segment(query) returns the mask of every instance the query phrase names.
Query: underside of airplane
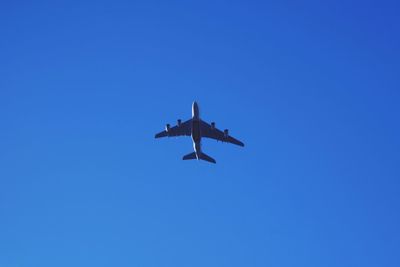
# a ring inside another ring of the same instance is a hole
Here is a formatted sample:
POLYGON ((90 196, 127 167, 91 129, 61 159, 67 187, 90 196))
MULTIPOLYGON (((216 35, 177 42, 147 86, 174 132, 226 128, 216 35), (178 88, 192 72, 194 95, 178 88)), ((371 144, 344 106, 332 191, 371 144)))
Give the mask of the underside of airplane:
POLYGON ((218 141, 234 144, 243 147, 244 145, 242 142, 229 135, 228 129, 221 131, 215 127, 215 122, 208 123, 200 119, 199 107, 197 102, 193 102, 192 107, 192 118, 184 122, 177 120, 177 125, 172 127, 168 124, 166 125, 165 130, 155 135, 155 138, 167 137, 186 136, 191 136, 193 141, 194 152, 184 156, 182 160, 188 160, 192 159, 203 160, 213 163, 217 163, 214 159, 203 152, 201 148, 201 139, 202 137, 214 139, 218 141))

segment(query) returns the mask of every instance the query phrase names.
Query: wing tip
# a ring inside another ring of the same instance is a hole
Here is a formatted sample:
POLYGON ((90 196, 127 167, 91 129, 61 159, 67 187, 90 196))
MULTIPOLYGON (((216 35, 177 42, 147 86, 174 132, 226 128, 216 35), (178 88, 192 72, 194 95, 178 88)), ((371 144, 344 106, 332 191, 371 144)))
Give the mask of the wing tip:
POLYGON ((155 136, 153 137, 157 138, 155 139, 167 136, 164 132, 159 133, 155 134, 155 136))

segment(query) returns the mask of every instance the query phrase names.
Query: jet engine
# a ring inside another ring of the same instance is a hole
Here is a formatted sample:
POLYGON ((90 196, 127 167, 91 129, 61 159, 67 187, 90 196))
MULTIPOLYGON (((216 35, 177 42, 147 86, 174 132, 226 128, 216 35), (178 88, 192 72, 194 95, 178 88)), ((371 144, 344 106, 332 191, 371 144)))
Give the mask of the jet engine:
POLYGON ((177 125, 180 126, 181 126, 181 121, 182 123, 181 119, 178 119, 177 121, 177 125))
POLYGON ((228 129, 225 129, 224 132, 224 136, 226 139, 229 135, 229 133, 228 129))
POLYGON ((166 124, 165 130, 167 131, 165 132, 169 132, 170 128, 170 124, 166 124))
POLYGON ((211 129, 214 130, 215 128, 215 122, 211 122, 211 129))

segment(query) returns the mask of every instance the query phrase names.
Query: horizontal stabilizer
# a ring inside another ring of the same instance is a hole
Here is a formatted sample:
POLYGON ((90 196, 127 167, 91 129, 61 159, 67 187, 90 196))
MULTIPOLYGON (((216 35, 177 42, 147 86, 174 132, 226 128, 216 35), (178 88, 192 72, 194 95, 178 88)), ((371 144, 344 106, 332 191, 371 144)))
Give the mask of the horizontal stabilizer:
POLYGON ((203 153, 202 152, 196 155, 196 154, 197 153, 193 152, 189 154, 188 154, 183 157, 183 161, 184 160, 199 159, 207 161, 212 163, 216 163, 216 161, 214 159, 207 155, 203 153), (198 155, 198 159, 197 157, 198 155))
POLYGON ((199 158, 206 161, 213 163, 217 163, 216 162, 214 159, 207 155, 203 153, 200 153, 199 158))
POLYGON ((195 152, 191 152, 193 153, 188 154, 183 157, 183 160, 186 160, 197 159, 196 153, 195 152))

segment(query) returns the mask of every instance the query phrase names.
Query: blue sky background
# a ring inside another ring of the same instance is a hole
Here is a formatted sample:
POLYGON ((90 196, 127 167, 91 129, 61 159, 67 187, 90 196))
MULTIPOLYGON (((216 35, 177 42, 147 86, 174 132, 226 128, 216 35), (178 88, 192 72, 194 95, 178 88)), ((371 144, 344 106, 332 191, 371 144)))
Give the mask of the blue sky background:
POLYGON ((400 266, 400 144, 399 109, 400 67, 400 9, 397 1, 277 1, 273 2, 239 1, 109 1, 32 1, 3 1, 0 5, 0 267, 107 266, 261 266, 400 266), (154 134, 163 129, 166 123, 189 118, 192 100, 198 100, 203 119, 212 121, 246 143, 245 149, 204 139, 203 150, 217 160, 217 165, 194 161, 182 162, 181 157, 193 150, 190 138, 154 140, 154 134))

